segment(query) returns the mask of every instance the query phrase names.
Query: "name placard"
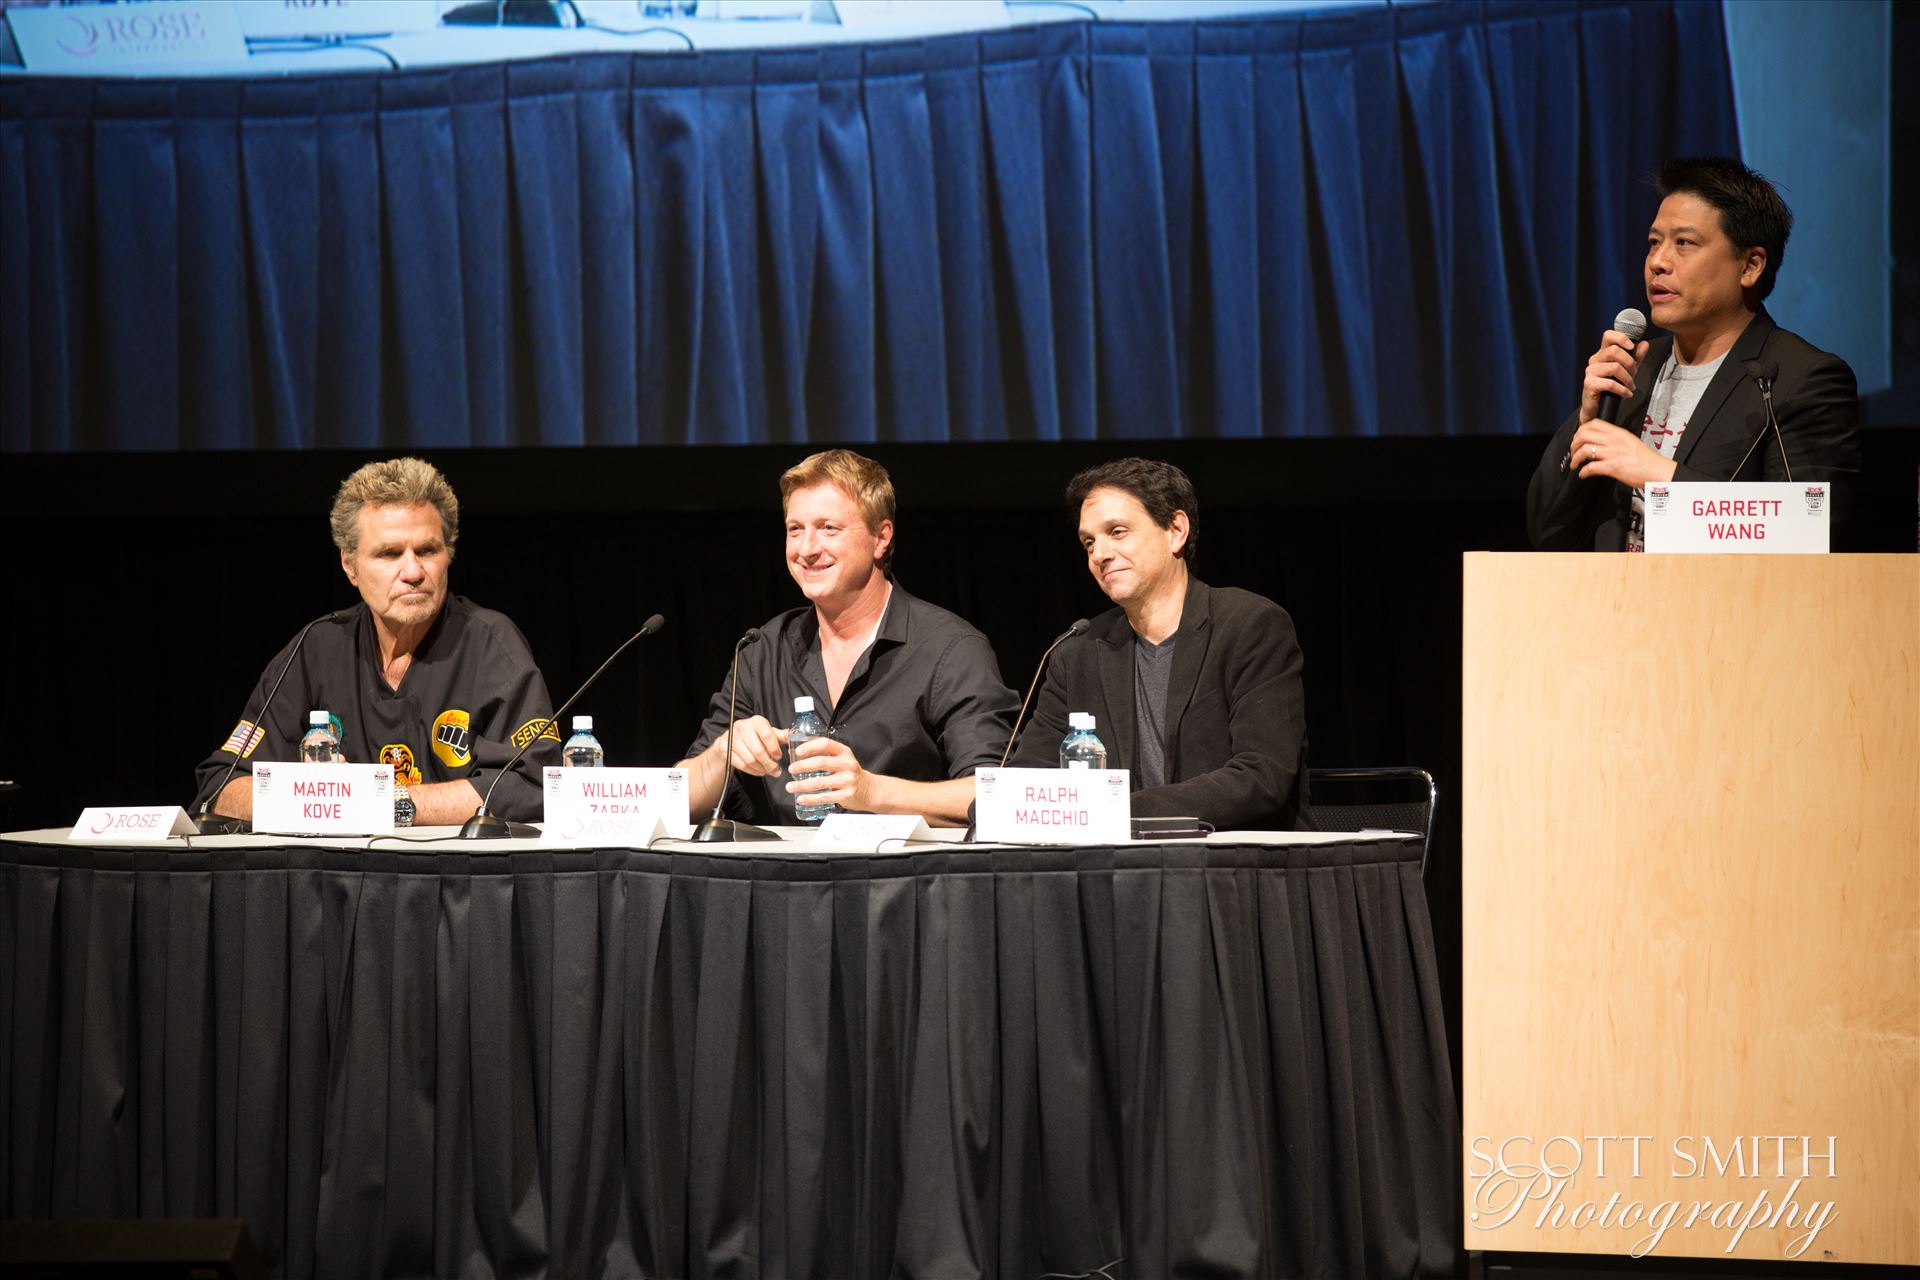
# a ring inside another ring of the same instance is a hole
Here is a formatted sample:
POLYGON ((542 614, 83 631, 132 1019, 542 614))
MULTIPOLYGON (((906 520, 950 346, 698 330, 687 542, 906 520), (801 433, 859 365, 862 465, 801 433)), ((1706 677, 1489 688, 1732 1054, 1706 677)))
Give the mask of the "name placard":
POLYGON ((1130 806, 1129 773, 1125 770, 982 768, 976 771, 975 837, 982 842, 1028 844, 1122 843, 1130 838, 1130 806))
POLYGON ((440 21, 437 6, 415 0, 252 0, 236 6, 244 33, 251 37, 292 37, 320 35, 373 36, 434 29, 440 21))
POLYGON ((196 830, 192 821, 180 806, 151 806, 147 807, 90 807, 84 810, 68 835, 69 841, 113 843, 163 842, 171 836, 191 836, 196 830))
POLYGON ((1728 553, 1818 554, 1830 551, 1832 481, 1813 482, 1673 482, 1645 486, 1645 550, 1650 553, 1728 553))
POLYGON ((809 848, 823 852, 881 852, 885 846, 894 846, 888 852, 901 852, 909 842, 933 839, 925 818, 919 815, 885 815, 839 812, 825 817, 811 837, 809 848))
POLYGON ((261 763, 253 768, 253 832, 298 835, 355 836, 390 834, 394 828, 393 797, 393 767, 389 764, 261 763))
POLYGON ((574 768, 551 766, 544 770, 544 817, 542 841, 550 843, 645 847, 661 834, 683 834, 690 825, 686 771, 678 768, 574 768))
POLYGON ((26 67, 34 71, 95 71, 117 68, 246 59, 249 52, 233 5, 223 0, 171 0, 165 3, 83 5, 53 8, 9 8, 5 14, 26 67))

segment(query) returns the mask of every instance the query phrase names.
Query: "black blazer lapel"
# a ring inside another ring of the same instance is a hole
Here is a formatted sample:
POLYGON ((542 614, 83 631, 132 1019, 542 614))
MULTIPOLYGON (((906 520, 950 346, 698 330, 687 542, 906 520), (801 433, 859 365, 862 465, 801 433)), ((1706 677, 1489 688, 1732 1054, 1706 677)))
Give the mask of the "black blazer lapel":
POLYGON ((1721 412, 1733 389, 1749 376, 1744 367, 1747 362, 1758 358, 1776 325, 1763 307, 1758 311, 1732 347, 1714 377, 1703 392, 1676 451, 1676 463, 1687 465, 1697 444, 1721 412))
POLYGON ((1164 722, 1166 738, 1164 748, 1167 776, 1170 781, 1178 777, 1181 720, 1192 698, 1210 641, 1210 586, 1190 576, 1169 677, 1164 722))
POLYGON ((1096 657, 1105 704, 1105 717, 1096 724, 1095 732, 1109 748, 1109 768, 1129 768, 1134 756, 1133 632, 1121 610, 1111 616, 1116 624, 1105 627, 1097 637, 1096 657))

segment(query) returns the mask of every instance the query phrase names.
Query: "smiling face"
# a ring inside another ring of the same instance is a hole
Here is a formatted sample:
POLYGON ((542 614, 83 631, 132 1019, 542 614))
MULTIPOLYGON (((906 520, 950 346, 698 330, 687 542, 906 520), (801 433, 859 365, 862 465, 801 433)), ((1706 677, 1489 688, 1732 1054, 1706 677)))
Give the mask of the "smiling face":
POLYGON ((850 600, 859 595, 878 571, 894 533, 891 520, 882 521, 878 530, 868 528, 854 499, 833 483, 822 483, 792 491, 785 503, 786 557, 789 572, 809 601, 819 604, 850 600))
POLYGON ((379 621, 392 633, 431 623, 445 602, 451 554, 443 536, 440 515, 434 506, 425 502, 411 505, 363 506, 358 515, 358 544, 351 552, 341 549, 341 567, 379 621))
POLYGON ((1765 248, 1736 246, 1724 233, 1720 211, 1698 196, 1677 191, 1663 200, 1649 232, 1644 275, 1652 323, 1680 335, 1702 335, 1746 322, 1746 291, 1757 283, 1766 265, 1765 248))
POLYGON ((1189 525, 1186 511, 1173 511, 1168 528, 1157 527, 1144 505, 1130 493, 1116 488, 1101 487, 1091 490, 1081 504, 1078 531, 1091 573, 1103 592, 1115 603, 1132 610, 1177 586, 1184 591, 1185 567, 1177 554, 1185 546, 1189 525))

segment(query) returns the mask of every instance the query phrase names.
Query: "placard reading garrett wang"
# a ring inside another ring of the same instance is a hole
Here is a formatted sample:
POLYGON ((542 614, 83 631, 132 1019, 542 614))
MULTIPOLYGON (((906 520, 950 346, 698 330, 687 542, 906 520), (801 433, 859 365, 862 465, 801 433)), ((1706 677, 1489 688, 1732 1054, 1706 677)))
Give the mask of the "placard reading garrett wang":
POLYGON ((1749 1231, 1782 1228, 1797 1231, 1786 1243, 1784 1257, 1799 1258, 1836 1216, 1837 1201, 1812 1198, 1811 1193, 1837 1174, 1837 1138, 1793 1135, 1679 1136, 1661 1148, 1652 1135, 1556 1135, 1539 1141, 1525 1134, 1498 1139, 1482 1134, 1468 1142, 1469 1224, 1482 1231, 1528 1220, 1534 1229, 1646 1229, 1630 1248, 1634 1258, 1653 1253, 1670 1230, 1727 1232, 1724 1252, 1731 1254, 1749 1231), (1708 1177, 1741 1179, 1754 1190, 1752 1195, 1720 1200, 1667 1198, 1654 1201, 1635 1197, 1632 1182, 1658 1166, 1673 1180, 1708 1177), (1627 1183, 1602 1201, 1570 1198, 1567 1188, 1585 1170, 1584 1180, 1627 1183))

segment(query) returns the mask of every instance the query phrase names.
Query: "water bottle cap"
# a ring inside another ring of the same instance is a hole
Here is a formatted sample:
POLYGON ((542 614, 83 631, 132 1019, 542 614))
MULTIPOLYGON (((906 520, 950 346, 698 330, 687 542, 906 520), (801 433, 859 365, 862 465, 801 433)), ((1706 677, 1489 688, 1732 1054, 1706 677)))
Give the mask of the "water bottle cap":
POLYGON ((330 726, 330 714, 325 710, 310 710, 309 721, 310 726, 330 726))
POLYGON ((809 696, 797 696, 794 701, 794 709, 796 713, 808 713, 814 711, 814 700, 809 696))
POLYGON ((573 732, 593 731, 593 719, 591 715, 575 715, 572 720, 573 732))
POLYGON ((1077 730, 1082 729, 1090 731, 1095 728, 1095 718, 1092 713, 1082 712, 1072 712, 1069 718, 1070 727, 1077 730))

